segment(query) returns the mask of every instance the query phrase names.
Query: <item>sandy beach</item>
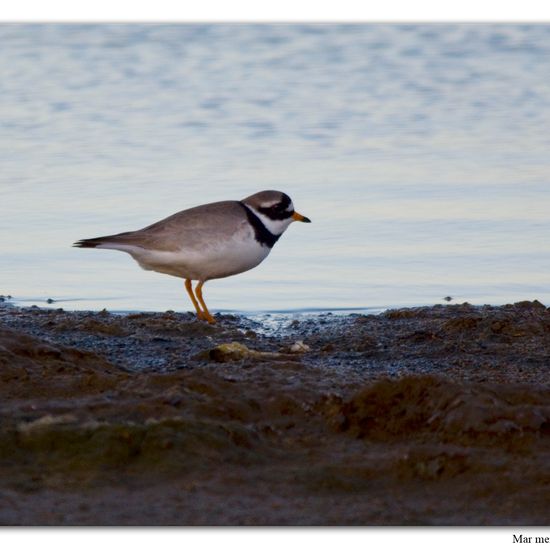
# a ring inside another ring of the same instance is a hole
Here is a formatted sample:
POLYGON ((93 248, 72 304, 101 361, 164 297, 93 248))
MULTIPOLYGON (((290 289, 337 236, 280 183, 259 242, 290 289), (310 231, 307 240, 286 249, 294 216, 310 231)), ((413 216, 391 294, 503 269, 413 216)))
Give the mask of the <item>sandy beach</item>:
POLYGON ((321 315, 291 319, 270 332, 259 323, 243 317, 218 314, 214 327, 195 320, 192 315, 171 312, 116 315, 106 312, 67 312, 60 309, 20 308, 0 302, 0 525, 547 525, 550 520, 550 390, 547 377, 550 348, 550 310, 537 301, 495 307, 464 304, 390 310, 378 315, 321 315))

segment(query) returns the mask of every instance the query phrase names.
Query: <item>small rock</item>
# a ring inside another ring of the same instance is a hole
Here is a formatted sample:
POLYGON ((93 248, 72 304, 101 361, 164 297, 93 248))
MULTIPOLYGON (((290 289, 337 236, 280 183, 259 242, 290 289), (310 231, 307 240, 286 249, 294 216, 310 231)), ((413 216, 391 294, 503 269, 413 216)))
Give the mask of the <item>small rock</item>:
POLYGON ((311 351, 311 348, 301 340, 299 340, 290 346, 289 351, 291 353, 303 353, 311 351))
POLYGON ((248 347, 237 342, 232 342, 230 343, 221 344, 208 351, 208 358, 215 361, 220 362, 237 361, 249 357, 255 354, 248 347))

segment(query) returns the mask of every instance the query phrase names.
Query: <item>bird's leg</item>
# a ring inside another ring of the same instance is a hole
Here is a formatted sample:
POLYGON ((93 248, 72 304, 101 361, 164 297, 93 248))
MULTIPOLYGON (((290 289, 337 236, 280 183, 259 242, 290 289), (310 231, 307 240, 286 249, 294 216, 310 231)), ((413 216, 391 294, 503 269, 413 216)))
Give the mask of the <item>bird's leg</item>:
POLYGON ((207 320, 207 317, 203 311, 201 310, 193 292, 191 279, 185 279, 185 287, 196 310, 197 315, 198 319, 203 320, 207 320))
POLYGON ((203 309, 203 312, 207 321, 211 324, 214 324, 216 321, 210 313, 204 301, 202 294, 202 287, 205 281, 200 281, 195 288, 195 292, 198 299, 203 309))

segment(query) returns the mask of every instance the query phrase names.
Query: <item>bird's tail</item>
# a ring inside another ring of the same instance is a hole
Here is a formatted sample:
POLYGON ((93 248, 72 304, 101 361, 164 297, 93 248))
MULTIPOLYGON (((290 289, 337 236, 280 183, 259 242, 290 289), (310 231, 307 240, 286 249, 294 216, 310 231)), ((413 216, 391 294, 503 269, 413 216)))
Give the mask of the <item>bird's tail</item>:
POLYGON ((129 236, 131 242, 131 236, 136 232, 125 232, 114 235, 104 236, 100 237, 87 239, 83 239, 76 241, 73 245, 73 247, 86 248, 95 248, 99 247, 110 248, 118 248, 111 245, 126 244, 130 241, 128 241, 129 236))
POLYGON ((86 248, 95 248, 100 245, 103 244, 104 240, 100 237, 101 238, 82 239, 77 241, 72 245, 73 247, 86 248))

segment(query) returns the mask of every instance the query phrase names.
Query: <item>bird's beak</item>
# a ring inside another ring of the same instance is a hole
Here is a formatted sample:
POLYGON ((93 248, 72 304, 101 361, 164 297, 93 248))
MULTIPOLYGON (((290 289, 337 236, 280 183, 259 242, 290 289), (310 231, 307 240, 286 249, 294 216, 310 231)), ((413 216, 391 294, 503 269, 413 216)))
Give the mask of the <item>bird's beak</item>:
POLYGON ((295 211, 292 215, 293 220, 302 222, 307 223, 311 223, 311 220, 308 218, 296 212, 295 211))

